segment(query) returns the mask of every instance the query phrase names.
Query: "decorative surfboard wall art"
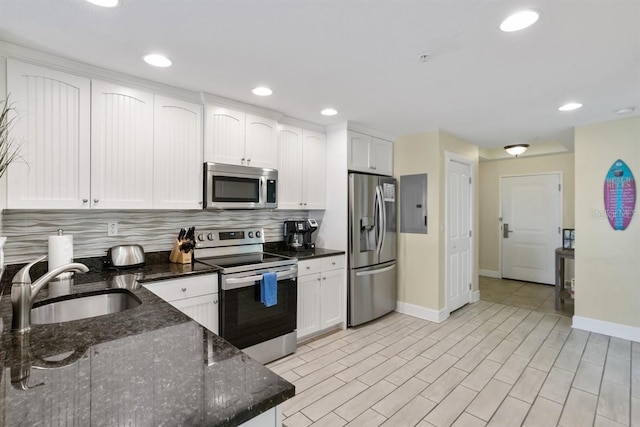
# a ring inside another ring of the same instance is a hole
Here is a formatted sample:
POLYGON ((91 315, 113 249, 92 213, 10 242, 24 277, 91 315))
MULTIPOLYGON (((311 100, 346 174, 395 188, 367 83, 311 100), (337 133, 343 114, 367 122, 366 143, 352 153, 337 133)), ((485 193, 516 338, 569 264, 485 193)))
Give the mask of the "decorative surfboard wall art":
POLYGON ((613 164, 607 173, 604 186, 604 202, 606 214, 611 227, 615 230, 625 230, 630 223, 634 215, 635 204, 636 200, 636 186, 634 176, 626 163, 619 158, 613 164))

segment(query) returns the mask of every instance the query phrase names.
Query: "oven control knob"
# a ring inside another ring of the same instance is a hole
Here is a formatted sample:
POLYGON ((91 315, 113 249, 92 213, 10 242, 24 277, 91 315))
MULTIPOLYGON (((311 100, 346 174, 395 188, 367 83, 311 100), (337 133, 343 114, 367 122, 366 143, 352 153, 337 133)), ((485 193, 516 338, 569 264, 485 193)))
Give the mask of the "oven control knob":
POLYGON ((205 235, 202 233, 197 236, 197 237, 199 241, 204 241, 205 239, 205 235))
POLYGON ((254 236, 254 233, 251 231, 248 232, 248 237, 251 238, 255 237, 254 236))
POLYGON ((255 232, 256 238, 260 238, 261 236, 261 231, 257 231, 255 232))
POLYGON ((214 234, 212 233, 208 233, 207 238, 207 239, 211 241, 214 240, 214 234))

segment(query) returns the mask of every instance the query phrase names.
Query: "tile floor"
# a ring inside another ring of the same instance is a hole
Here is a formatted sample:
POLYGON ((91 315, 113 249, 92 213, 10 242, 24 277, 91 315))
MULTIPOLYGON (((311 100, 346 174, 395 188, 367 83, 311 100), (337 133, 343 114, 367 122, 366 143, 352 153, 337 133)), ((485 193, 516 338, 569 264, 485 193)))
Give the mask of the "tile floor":
POLYGON ((572 316, 574 311, 573 299, 566 299, 560 310, 555 311, 555 286, 503 279, 498 279, 480 276, 479 285, 481 299, 487 301, 503 304, 516 307, 545 312, 572 316))
POLYGON ((640 344, 571 328, 571 317, 517 306, 516 293, 528 290, 515 284, 512 296, 505 295, 501 303, 482 300, 454 312, 450 318, 439 324, 397 313, 393 313, 363 326, 333 333, 300 346, 296 353, 267 366, 296 385, 296 396, 282 404, 284 423, 287 427, 310 426, 470 426, 619 426, 640 425, 640 344))

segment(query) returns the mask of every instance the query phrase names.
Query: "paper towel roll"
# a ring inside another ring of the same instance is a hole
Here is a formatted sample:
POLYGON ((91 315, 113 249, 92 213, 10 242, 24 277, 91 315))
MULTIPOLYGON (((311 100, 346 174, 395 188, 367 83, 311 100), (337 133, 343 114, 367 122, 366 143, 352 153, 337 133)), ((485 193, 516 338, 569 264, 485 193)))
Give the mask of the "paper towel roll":
MULTIPOLYGON (((73 235, 53 235, 48 237, 48 269, 50 271, 60 266, 73 262, 73 235)), ((71 276, 71 272, 66 272, 56 277, 63 278, 71 276)))

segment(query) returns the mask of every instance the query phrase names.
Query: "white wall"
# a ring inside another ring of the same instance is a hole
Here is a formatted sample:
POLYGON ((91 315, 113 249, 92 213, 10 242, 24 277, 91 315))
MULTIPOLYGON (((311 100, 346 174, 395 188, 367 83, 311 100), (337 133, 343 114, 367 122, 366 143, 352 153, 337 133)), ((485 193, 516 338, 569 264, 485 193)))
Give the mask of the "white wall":
POLYGON ((576 128, 575 159, 576 182, 575 213, 576 236, 575 265, 576 289, 574 326, 640 341, 640 221, 637 202, 635 210, 636 216, 625 231, 613 230, 604 214, 603 190, 606 173, 617 158, 625 161, 636 178, 640 178, 640 116, 576 128))
MULTIPOLYGON (((478 147, 439 130, 419 134, 404 136, 397 139, 394 145, 394 176, 399 180, 402 175, 427 173, 428 177, 427 202, 428 234, 398 233, 398 301, 403 304, 401 310, 408 306, 411 310, 406 312, 433 320, 442 320, 449 314, 444 312, 446 304, 446 294, 445 213, 445 153, 450 152, 465 157, 471 161, 473 170, 477 170, 478 156, 478 147)), ((478 290, 478 241, 477 232, 474 241, 472 288, 474 292, 478 290)), ((473 229, 477 229, 478 217, 477 183, 474 183, 473 229)))

